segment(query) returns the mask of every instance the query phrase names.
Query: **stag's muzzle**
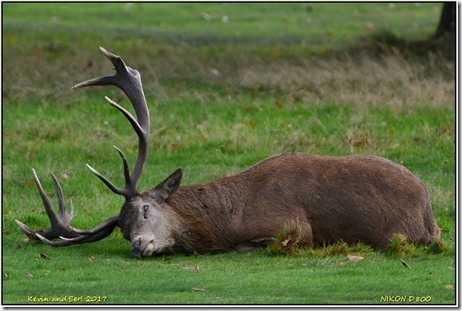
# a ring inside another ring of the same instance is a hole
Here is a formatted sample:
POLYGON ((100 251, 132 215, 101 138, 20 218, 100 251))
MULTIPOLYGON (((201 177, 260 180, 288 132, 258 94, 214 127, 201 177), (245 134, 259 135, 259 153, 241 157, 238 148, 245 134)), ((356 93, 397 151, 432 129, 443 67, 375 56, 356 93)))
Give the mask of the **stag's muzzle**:
POLYGON ((131 243, 132 247, 132 251, 135 257, 139 258, 144 257, 148 257, 152 255, 155 249, 155 246, 154 237, 144 236, 138 236, 133 239, 131 243))

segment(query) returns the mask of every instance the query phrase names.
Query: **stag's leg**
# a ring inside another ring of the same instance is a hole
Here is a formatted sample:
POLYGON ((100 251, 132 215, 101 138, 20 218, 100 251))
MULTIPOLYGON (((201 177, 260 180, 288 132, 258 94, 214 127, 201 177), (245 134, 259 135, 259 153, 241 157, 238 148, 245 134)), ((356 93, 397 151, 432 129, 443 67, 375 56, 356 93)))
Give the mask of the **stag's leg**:
POLYGON ((252 251, 259 247, 265 247, 269 245, 275 240, 274 237, 265 237, 263 238, 253 239, 249 241, 240 243, 236 245, 235 250, 241 253, 247 253, 252 251))

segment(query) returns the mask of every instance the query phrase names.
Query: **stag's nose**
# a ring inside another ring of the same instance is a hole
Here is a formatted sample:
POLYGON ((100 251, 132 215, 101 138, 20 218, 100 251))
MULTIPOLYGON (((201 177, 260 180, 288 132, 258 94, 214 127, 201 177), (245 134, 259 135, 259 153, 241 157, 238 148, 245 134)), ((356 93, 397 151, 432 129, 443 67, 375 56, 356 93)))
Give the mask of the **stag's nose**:
POLYGON ((134 256, 138 258, 151 256, 154 250, 154 239, 153 237, 143 236, 138 236, 133 239, 132 244, 132 251, 134 255, 134 256))

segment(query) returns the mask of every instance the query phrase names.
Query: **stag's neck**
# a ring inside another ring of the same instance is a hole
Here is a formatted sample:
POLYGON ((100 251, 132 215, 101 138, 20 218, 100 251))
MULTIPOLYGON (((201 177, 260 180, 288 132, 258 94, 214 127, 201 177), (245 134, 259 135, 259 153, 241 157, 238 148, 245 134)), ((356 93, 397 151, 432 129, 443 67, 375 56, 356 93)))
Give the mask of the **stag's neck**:
POLYGON ((231 250, 240 242, 245 238, 242 234, 240 226, 241 225, 245 202, 239 199, 247 196, 242 194, 247 190, 241 179, 239 183, 233 178, 225 178, 212 182, 180 187, 177 192, 166 201, 172 209, 178 216, 181 225, 177 231, 173 234, 175 241, 175 248, 184 252, 210 253, 231 250))

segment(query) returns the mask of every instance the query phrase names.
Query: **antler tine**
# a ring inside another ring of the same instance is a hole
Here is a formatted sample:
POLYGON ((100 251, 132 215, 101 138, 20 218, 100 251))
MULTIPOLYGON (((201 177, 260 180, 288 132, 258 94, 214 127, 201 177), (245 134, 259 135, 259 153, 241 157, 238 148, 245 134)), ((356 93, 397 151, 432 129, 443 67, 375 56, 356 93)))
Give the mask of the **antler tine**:
POLYGON ((107 178, 92 167, 88 164, 86 164, 87 168, 95 175, 112 191, 117 194, 122 195, 126 197, 129 197, 131 194, 126 191, 122 188, 120 188, 111 183, 107 178))
POLYGON ((139 72, 125 65, 124 61, 118 56, 111 53, 104 48, 100 47, 101 52, 111 61, 115 68, 116 72, 114 75, 101 77, 82 82, 72 87, 74 89, 88 86, 105 85, 114 85, 120 88, 127 96, 130 100, 135 110, 137 118, 137 120, 125 109, 107 97, 105 98, 110 104, 116 108, 128 119, 138 136, 139 140, 138 156, 132 173, 128 174, 125 156, 118 150, 124 162, 125 187, 123 189, 115 186, 105 177, 94 169, 87 165, 94 174, 99 178, 114 192, 122 195, 128 198, 138 195, 136 188, 137 183, 143 171, 148 152, 148 142, 150 121, 149 120, 149 114, 142 86, 141 79, 139 72))
POLYGON ((114 146, 113 146, 118 152, 121 157, 123 162, 124 172, 124 176, 126 181, 126 185, 124 189, 118 187, 112 184, 105 176, 101 174, 92 167, 90 165, 86 164, 90 171, 103 181, 113 192, 122 195, 127 196, 131 193, 133 193, 137 191, 136 189, 128 189, 131 191, 126 192, 127 186, 127 182, 132 180, 131 179, 128 164, 127 159, 125 155, 118 147, 114 146))
POLYGON ((58 219, 52 208, 51 202, 43 189, 39 179, 34 169, 32 169, 34 179, 41 198, 47 214, 50 220, 51 224, 58 223, 58 219))
MULTIPOLYGON (((124 172, 124 176, 126 181, 131 179, 130 175, 129 168, 126 156, 125 155, 118 147, 114 146, 113 146, 118 152, 123 162, 124 172)), ((136 191, 136 189, 133 190, 136 191)))
POLYGON ((58 181, 55 176, 51 174, 56 192, 58 198, 59 208, 59 212, 60 218, 59 218, 62 222, 63 224, 67 226, 69 224, 73 217, 73 207, 71 208, 71 212, 67 214, 63 196, 62 189, 58 181))

